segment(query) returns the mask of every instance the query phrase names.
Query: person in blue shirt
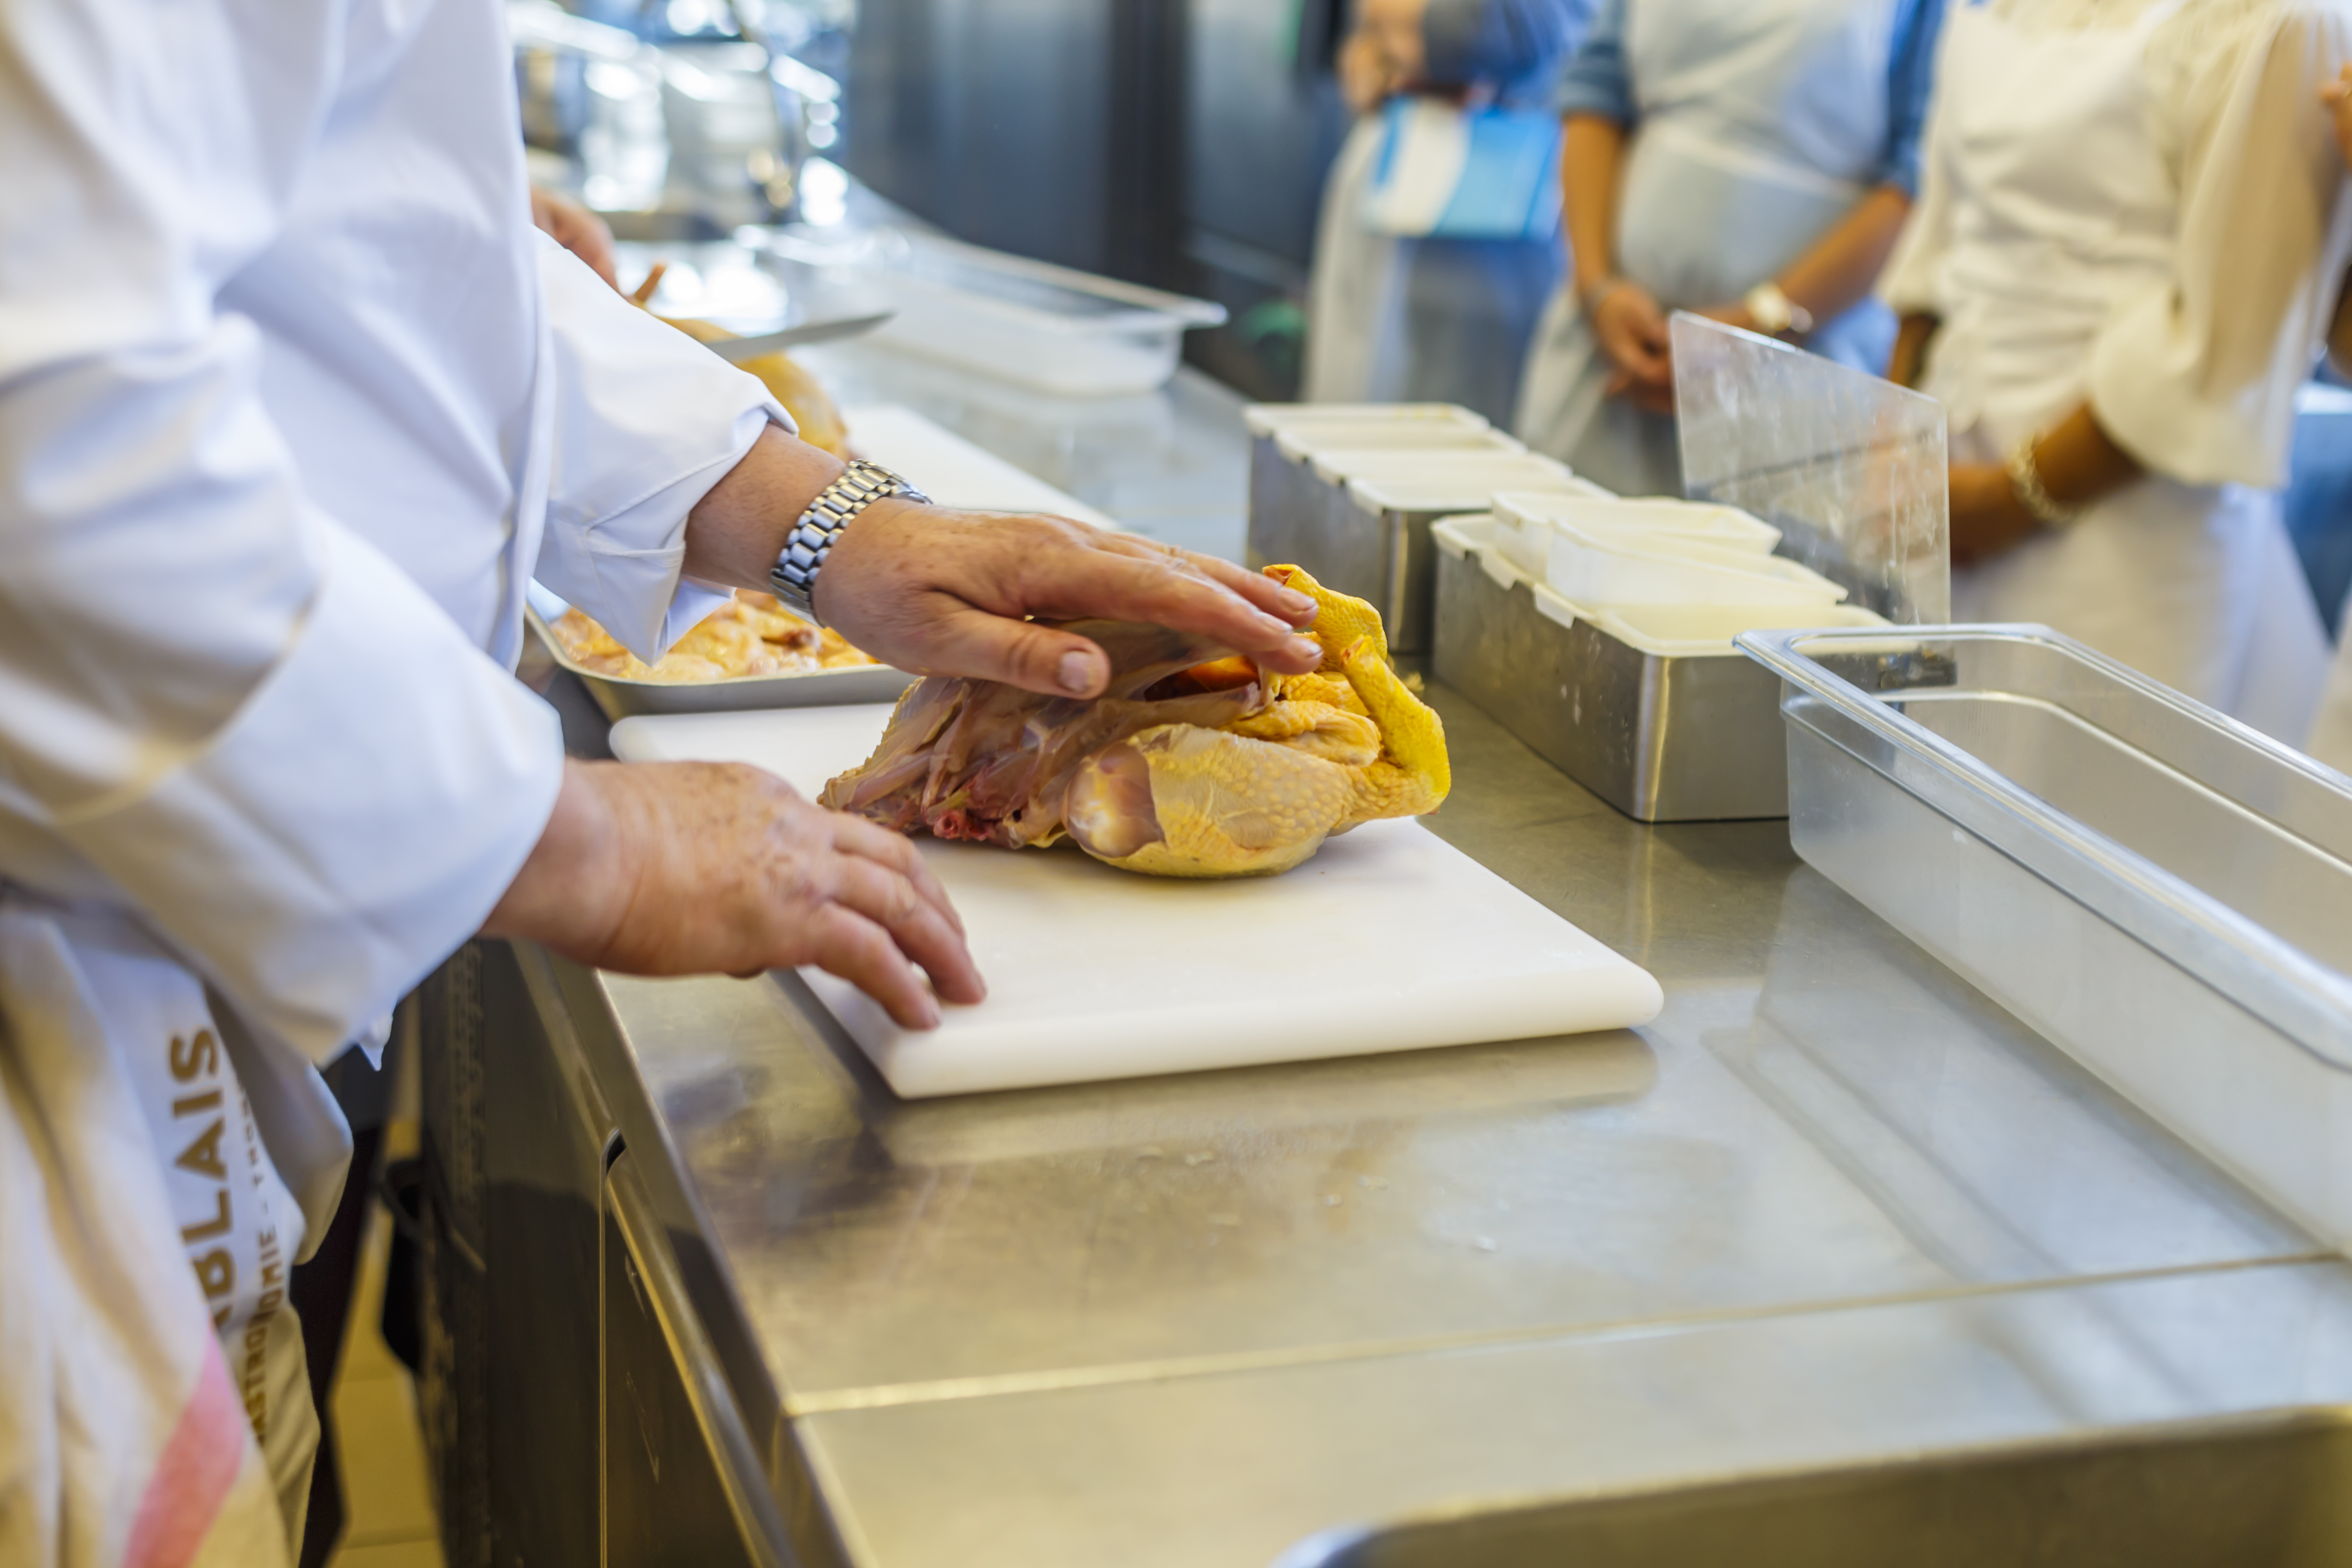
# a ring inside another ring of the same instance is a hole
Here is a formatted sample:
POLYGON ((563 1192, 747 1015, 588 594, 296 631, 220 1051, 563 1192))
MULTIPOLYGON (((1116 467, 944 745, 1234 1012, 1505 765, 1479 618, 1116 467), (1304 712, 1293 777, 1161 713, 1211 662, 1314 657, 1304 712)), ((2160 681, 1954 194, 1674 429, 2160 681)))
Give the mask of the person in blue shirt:
POLYGON ((1886 369, 1895 324, 1870 290, 1901 232, 1918 184, 1919 146, 1946 0, 1605 0, 1558 91, 1565 127, 1563 180, 1574 273, 1551 303, 1529 356, 1514 424, 1521 437, 1601 484, 1626 494, 1681 493, 1667 318, 1677 308, 1797 342, 1874 374, 1886 369))
POLYGON ((1309 302, 1305 399, 1315 402, 1445 402, 1472 407, 1500 425, 1513 414, 1528 342, 1564 270, 1565 249, 1555 223, 1511 238, 1402 236, 1375 231, 1364 210, 1387 132, 1381 110, 1399 97, 1422 97, 1474 107, 1548 112, 1561 68, 1582 32, 1595 0, 1363 0, 1339 60, 1342 91, 1360 119, 1326 181, 1309 302))

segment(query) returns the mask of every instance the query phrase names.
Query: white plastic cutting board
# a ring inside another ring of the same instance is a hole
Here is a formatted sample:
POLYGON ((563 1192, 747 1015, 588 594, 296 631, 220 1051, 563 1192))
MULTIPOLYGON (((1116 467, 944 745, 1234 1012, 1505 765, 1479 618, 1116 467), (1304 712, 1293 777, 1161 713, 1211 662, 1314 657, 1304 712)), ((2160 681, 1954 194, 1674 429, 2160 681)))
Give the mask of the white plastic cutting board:
MULTIPOLYGON (((1410 820, 1371 823, 1329 843, 1308 863, 1278 878, 1193 883, 1112 870, 1073 848, 1015 851, 922 839, 922 849, 960 909, 991 996, 978 1007, 948 1009, 942 1027, 927 1035, 902 1031, 853 987, 814 970, 803 975, 900 1095, 910 1098, 1579 1033, 1646 1023, 1663 1005, 1660 987, 1651 976, 1410 820)), ((628 718, 612 729, 613 750, 625 760, 736 761, 765 767, 813 797, 830 777, 868 757, 890 710, 878 706, 628 718)))

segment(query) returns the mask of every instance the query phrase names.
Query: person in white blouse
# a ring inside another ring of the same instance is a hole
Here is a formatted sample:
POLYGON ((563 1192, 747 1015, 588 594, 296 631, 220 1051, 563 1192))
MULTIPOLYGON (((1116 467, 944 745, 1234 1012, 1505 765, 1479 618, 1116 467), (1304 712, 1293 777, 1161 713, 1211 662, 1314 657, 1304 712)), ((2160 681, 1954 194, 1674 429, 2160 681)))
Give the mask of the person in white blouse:
POLYGON ((1940 58, 1920 202, 1883 287, 1904 321, 1894 373, 1947 403, 1952 428, 1951 511, 1956 619, 2043 622, 2293 744, 2304 739, 2325 667, 2325 633, 2278 514, 2299 388, 2314 363, 2352 243, 2352 215, 2316 89, 2352 56, 2352 6, 2344 0, 1990 0, 1954 10, 1940 58))
MULTIPOLYGON (((2305 748, 2313 757, 2341 771, 2352 773, 2352 627, 2339 634, 2339 645, 2305 748)), ((2346 65, 2337 78, 2323 87, 2322 99, 2330 110, 2341 158, 2352 165, 2352 65, 2346 65)), ((2347 276, 2342 285, 2329 340, 2329 353, 2339 372, 2352 374, 2352 276, 2347 276)))
POLYGON ((736 586, 766 587, 783 555, 820 616, 890 663, 1088 696, 1108 679, 1100 648, 1028 616, 1143 618, 1204 632, 1280 669, 1311 668, 1307 601, 1237 568, 1049 518, 987 519, 845 489, 842 465, 801 441, 761 384, 637 310, 531 226, 509 48, 497 0, 348 0, 329 5, 65 0, 0 10, 0 143, 9 153, 0 230, 0 1283, 1 1556, 13 1564, 278 1561, 299 1531, 312 1427, 284 1275, 336 1203, 350 1142, 317 1071, 475 932, 532 939, 587 963, 645 973, 744 973, 814 963, 854 980, 914 1028, 982 994, 957 916, 905 839, 815 807, 752 769, 567 763, 552 711, 514 679, 525 586, 535 575, 650 659, 736 586), (810 510, 824 496, 850 514, 839 530, 810 510))

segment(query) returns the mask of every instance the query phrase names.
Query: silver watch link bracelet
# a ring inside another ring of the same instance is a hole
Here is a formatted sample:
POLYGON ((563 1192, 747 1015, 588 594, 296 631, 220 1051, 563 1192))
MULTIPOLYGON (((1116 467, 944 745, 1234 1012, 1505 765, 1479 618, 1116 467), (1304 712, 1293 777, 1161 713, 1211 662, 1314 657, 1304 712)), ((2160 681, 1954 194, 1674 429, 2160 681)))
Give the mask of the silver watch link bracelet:
POLYGON ((929 499, 894 471, 860 458, 853 462, 809 504, 788 536, 769 576, 772 592, 784 607, 814 624, 823 625, 812 604, 814 586, 836 538, 845 526, 874 502, 895 496, 924 503, 929 499))

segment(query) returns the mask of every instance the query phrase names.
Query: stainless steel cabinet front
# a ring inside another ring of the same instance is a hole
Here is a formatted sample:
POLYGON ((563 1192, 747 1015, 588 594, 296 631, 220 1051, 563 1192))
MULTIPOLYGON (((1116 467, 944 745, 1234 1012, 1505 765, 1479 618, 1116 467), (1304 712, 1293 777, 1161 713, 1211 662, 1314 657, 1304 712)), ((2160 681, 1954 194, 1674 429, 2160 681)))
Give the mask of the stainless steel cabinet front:
POLYGON ((793 1563, 753 1450, 704 1332, 687 1303, 673 1251, 631 1154, 624 1151, 606 1175, 601 1294, 603 1352, 602 1563, 612 1568, 784 1568, 793 1563))

